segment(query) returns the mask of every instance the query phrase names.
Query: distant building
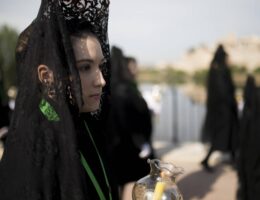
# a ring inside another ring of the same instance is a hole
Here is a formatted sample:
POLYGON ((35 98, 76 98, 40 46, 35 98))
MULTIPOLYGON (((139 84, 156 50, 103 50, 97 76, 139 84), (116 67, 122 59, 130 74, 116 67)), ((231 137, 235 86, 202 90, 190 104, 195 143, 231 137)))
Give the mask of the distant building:
POLYGON ((221 42, 229 55, 230 62, 233 65, 246 67, 248 71, 252 71, 256 68, 260 67, 260 36, 251 36, 239 38, 232 34, 222 39, 221 39, 214 44, 210 45, 206 45, 204 44, 197 47, 194 47, 189 50, 182 56, 177 60, 171 64, 156 66, 156 68, 163 68, 171 66, 176 69, 182 70, 188 73, 192 73, 195 71, 202 69, 207 69, 211 61, 216 48, 221 42))

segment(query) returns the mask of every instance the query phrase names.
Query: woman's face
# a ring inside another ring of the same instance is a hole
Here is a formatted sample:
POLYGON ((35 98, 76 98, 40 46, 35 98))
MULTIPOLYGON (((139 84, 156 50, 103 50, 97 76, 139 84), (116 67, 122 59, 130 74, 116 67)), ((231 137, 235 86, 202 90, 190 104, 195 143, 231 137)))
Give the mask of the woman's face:
POLYGON ((128 68, 132 76, 136 77, 138 72, 137 63, 136 61, 131 60, 130 62, 129 60, 128 67, 128 68))
POLYGON ((76 37, 72 36, 71 39, 76 61, 76 66, 79 72, 82 88, 82 92, 84 104, 80 109, 80 112, 91 112, 96 111, 99 107, 102 93, 102 89, 106 83, 103 76, 101 69, 106 61, 103 55, 102 51, 101 46, 97 38, 93 35, 90 34, 83 37, 76 37))

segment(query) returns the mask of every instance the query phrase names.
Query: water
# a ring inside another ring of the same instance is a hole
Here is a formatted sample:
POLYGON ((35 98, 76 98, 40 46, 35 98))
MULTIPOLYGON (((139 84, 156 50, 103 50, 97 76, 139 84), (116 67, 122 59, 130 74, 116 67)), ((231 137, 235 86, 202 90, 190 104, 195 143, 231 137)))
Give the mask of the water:
POLYGON ((168 85, 144 84, 140 84, 139 88, 147 102, 149 107, 154 113, 153 122, 153 140, 156 140, 172 142, 177 142, 198 141, 200 138, 202 123, 203 125, 205 114, 205 105, 193 101, 179 89, 175 87, 168 85))

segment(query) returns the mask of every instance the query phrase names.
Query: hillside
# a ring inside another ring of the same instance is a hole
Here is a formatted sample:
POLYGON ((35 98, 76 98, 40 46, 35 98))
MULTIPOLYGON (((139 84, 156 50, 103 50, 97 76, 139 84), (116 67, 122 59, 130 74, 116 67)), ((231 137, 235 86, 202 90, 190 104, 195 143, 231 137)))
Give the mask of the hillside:
MULTIPOLYGON (((203 69, 207 69, 214 54, 215 50, 219 44, 223 44, 228 54, 229 54, 230 64, 237 66, 242 66, 247 68, 247 71, 252 71, 256 68, 260 67, 260 36, 250 36, 241 38, 237 38, 235 35, 231 35, 217 41, 211 45, 202 45, 190 49, 182 56, 177 60, 170 65, 172 67, 176 69, 186 71, 184 72, 192 73, 195 71, 203 69)), ((163 68, 167 66, 158 66, 156 67, 163 68)))

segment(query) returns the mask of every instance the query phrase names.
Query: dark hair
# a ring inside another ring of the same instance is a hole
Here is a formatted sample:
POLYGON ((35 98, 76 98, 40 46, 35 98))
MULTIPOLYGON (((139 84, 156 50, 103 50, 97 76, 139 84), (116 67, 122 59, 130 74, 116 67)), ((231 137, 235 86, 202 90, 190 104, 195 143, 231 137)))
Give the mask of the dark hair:
MULTIPOLYGON (((99 42, 102 47, 102 45, 101 40, 95 32, 94 29, 94 27, 90 25, 91 24, 84 22, 86 23, 81 23, 77 26, 69 27, 69 35, 76 38, 86 38, 88 36, 92 36, 96 38, 99 42)), ((104 53, 103 50, 103 48, 100 49, 102 49, 102 53, 104 53)))
POLYGON ((80 37, 84 37, 84 35, 89 35, 89 34, 93 35, 97 37, 94 31, 94 27, 92 26, 87 22, 84 22, 80 23, 76 25, 70 24, 72 23, 68 24, 68 29, 70 37, 71 36, 80 37))

